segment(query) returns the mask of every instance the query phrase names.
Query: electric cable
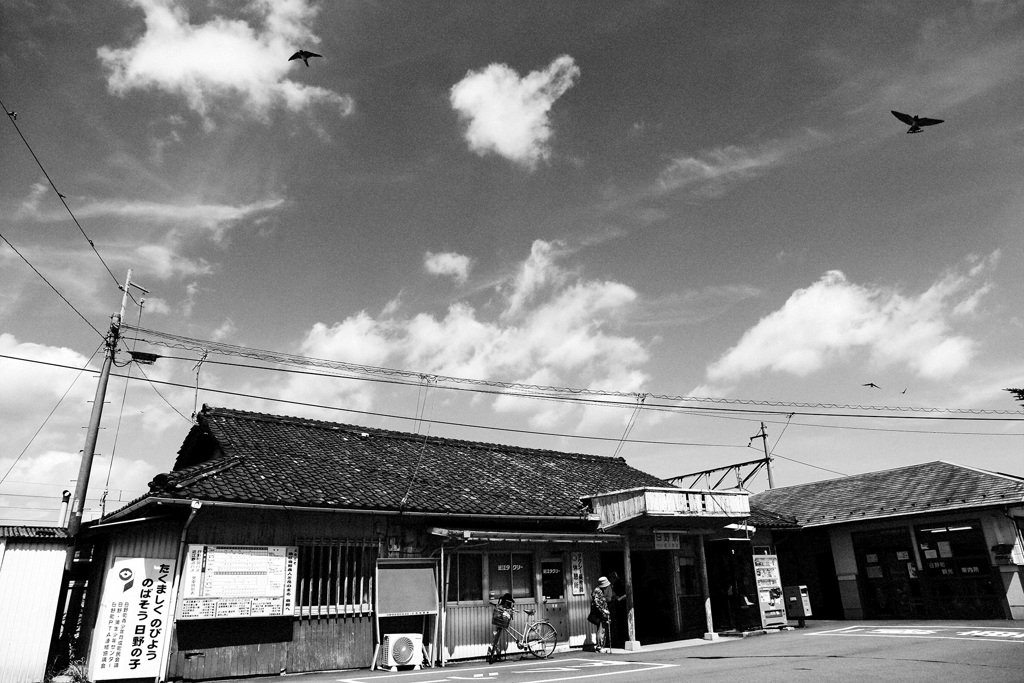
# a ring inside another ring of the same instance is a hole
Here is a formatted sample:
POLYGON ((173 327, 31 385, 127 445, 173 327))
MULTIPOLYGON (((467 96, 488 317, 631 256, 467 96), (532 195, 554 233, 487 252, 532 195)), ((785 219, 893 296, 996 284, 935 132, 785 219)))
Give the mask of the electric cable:
POLYGON ((81 368, 71 383, 51 410, 21 451, 5 474, 0 479, 0 485, 5 481, 7 477, 27 451, 28 449, 56 411, 59 406, 78 380, 88 367, 88 362, 89 364, 103 346, 102 343, 88 360, 85 367, 81 368))
MULTIPOLYGON (((364 365, 295 355, 231 345, 124 325, 140 335, 139 340, 157 346, 168 348, 178 348, 227 356, 242 357, 288 365, 311 366, 347 371, 357 375, 352 379, 367 379, 372 376, 402 377, 422 381, 423 372, 364 365)), ((946 413, 976 415, 1013 415, 1024 416, 1024 411, 966 409, 954 408, 928 408, 908 406, 878 406, 847 404, 771 401, 659 394, 648 394, 650 398, 665 401, 735 405, 754 405, 772 408, 786 407, 837 410, 884 410, 894 412, 927 413, 946 413)), ((528 384, 513 382, 464 378, 427 373, 435 385, 445 383, 480 386, 525 392, 532 396, 539 394, 633 398, 636 392, 604 390, 528 384)), ((795 411, 777 411, 759 410, 754 412, 786 415, 795 411)), ((797 412, 804 415, 816 413, 797 412)))
POLYGON ((22 253, 4 236, 0 233, 0 238, 55 292, 80 318, 102 338, 106 336, 101 332, 43 275, 22 253))
MULTIPOLYGON (((119 281, 100 254, 93 241, 86 233, 66 201, 64 195, 59 192, 50 176, 20 129, 13 115, 8 112, 8 117, 15 129, 18 133, 26 147, 37 164, 68 213, 99 259, 116 284, 120 285, 119 281)), ((0 100, 0 106, 2 106, 5 112, 9 111, 4 103, 0 100)))

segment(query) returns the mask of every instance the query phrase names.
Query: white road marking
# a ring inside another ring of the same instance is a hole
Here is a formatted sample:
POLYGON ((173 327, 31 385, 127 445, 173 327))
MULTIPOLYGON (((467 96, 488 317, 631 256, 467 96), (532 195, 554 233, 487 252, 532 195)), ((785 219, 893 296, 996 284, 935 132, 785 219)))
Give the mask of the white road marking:
POLYGON ((510 675, 553 673, 565 675, 537 680, 530 679, 528 683, 549 683, 631 673, 677 666, 672 664, 619 661, 604 659, 596 660, 576 658, 567 659, 547 660, 500 665, 497 672, 494 666, 466 668, 461 668, 446 677, 441 671, 433 670, 408 671, 386 674, 375 674, 362 678, 336 679, 338 683, 372 683, 386 678, 419 676, 428 676, 431 678, 410 680, 410 683, 447 683, 466 680, 493 681, 503 673, 510 675), (487 673, 471 673, 483 669, 487 673), (596 668, 602 671, 593 672, 596 668))
POLYGON ((1001 627, 997 629, 959 625, 955 626, 945 625, 919 627, 853 626, 808 634, 814 636, 874 637, 968 640, 991 642, 1007 642, 1024 643, 1024 628, 1010 627, 1001 627))

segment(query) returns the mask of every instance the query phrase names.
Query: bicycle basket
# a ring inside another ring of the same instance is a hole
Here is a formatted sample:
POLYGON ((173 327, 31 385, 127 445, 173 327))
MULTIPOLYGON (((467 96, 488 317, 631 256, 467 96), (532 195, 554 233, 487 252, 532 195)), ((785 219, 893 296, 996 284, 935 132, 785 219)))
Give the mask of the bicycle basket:
POLYGON ((495 606, 492 615, 492 625, 502 627, 506 627, 510 624, 513 614, 513 610, 509 608, 504 608, 500 606, 495 606))

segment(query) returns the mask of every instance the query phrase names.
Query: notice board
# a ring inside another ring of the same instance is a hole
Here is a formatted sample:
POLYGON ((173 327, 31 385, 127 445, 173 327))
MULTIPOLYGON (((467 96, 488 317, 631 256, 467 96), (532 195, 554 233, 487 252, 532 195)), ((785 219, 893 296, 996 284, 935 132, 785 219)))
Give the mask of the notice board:
POLYGON ((377 613, 379 617, 418 615, 437 615, 439 607, 439 602, 437 590, 438 561, 428 558, 382 558, 377 560, 377 613))
POLYGON ((208 619, 289 616, 294 616, 298 552, 297 546, 257 546, 189 545, 183 570, 181 594, 177 619, 208 619))

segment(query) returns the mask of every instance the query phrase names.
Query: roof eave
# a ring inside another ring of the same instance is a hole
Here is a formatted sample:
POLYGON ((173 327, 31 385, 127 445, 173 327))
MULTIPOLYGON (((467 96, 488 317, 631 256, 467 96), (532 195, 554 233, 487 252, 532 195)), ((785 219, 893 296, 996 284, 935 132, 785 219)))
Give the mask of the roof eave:
MULTIPOLYGON (((431 518, 506 520, 512 517, 525 521, 564 522, 593 522, 592 515, 522 515, 473 513, 453 511, 405 511, 380 509, 333 507, 212 500, 196 497, 204 506, 246 509, 275 510, 344 514, 397 516, 431 518)), ((140 500, 105 517, 102 523, 106 524, 151 506, 170 505, 190 506, 194 498, 174 498, 155 495, 140 500)))
POLYGON ((996 503, 989 502, 978 504, 952 504, 940 507, 919 508, 911 510, 903 510, 884 513, 877 513, 856 517, 818 521, 799 521, 799 527, 805 528, 833 526, 843 524, 907 517, 971 510, 975 511, 987 509, 994 510, 1011 507, 1024 503, 1024 499, 1019 500, 1003 501, 996 503))

